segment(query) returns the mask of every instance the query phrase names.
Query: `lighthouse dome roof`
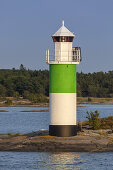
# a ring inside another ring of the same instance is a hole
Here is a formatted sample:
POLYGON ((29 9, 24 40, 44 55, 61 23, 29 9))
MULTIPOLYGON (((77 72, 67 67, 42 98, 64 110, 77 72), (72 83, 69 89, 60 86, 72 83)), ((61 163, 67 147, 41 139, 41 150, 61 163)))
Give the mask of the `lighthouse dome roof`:
POLYGON ((57 32, 52 35, 52 37, 61 36, 75 37, 74 36, 74 34, 67 29, 64 25, 64 21, 62 21, 62 26, 61 27, 57 32))

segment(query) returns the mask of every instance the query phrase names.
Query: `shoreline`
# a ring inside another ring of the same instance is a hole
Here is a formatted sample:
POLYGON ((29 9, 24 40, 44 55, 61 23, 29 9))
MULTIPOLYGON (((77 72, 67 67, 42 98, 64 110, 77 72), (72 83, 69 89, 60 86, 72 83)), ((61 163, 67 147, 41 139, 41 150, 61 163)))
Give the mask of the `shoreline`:
MULTIPOLYGON (((17 104, 13 105, 0 105, 0 108, 5 107, 49 107, 49 103, 40 103, 42 104, 37 104, 33 105, 35 104, 31 104, 27 105, 29 104, 25 104, 23 105, 24 104, 15 105, 17 104)), ((77 103, 77 107, 86 107, 85 103, 86 104, 97 105, 113 105, 113 103, 108 103, 110 102, 106 103, 108 102, 104 103, 101 103, 97 102, 99 103, 95 102, 84 102, 80 103, 77 103)), ((4 113, 4 110, 0 110, 1 113, 3 111, 4 113)))
MULTIPOLYGON (((29 104, 31 105, 26 104, 22 105, 24 104, 18 105, 3 105, 1 106, 0 104, 0 107, 49 107, 49 103, 39 103, 41 104, 37 104, 33 105, 35 104, 29 104)), ((84 107, 86 106, 80 103, 79 104, 78 102, 77 107, 84 107)), ((2 111, 1 109, 0 111, 2 111)), ((4 111, 4 110, 3 109, 3 111, 4 111)))
POLYGON ((0 135, 0 151, 9 151, 28 152, 113 152, 113 133, 109 130, 107 131, 108 135, 107 136, 103 133, 106 132, 101 130, 97 131, 85 130, 81 132, 78 132, 77 136, 69 137, 63 137, 49 136, 48 131, 49 130, 39 130, 39 131, 26 134, 14 134, 4 135, 0 135))
MULTIPOLYGON (((47 102, 34 103, 27 99, 23 99, 22 97, 19 99, 17 99, 13 97, 6 97, 6 99, 2 99, 0 102, 0 107, 48 107, 49 105, 49 103, 47 102), (10 100, 11 103, 10 104, 6 103, 6 100, 10 100)), ((77 97, 77 106, 80 107, 85 107, 85 104, 96 104, 109 105, 113 105, 113 98, 104 98, 88 97, 77 97)))

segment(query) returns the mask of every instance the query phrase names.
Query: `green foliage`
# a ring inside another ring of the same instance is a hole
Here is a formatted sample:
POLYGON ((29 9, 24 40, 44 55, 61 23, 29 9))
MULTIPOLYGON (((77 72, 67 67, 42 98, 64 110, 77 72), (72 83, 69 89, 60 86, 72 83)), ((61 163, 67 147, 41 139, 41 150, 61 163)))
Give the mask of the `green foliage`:
POLYGON ((110 116, 106 118, 101 118, 100 121, 100 125, 101 129, 112 129, 113 131, 113 116, 110 116))
POLYGON ((5 103, 5 104, 10 105, 12 104, 12 100, 8 99, 7 100, 5 103))
MULTIPOLYGON (((108 116, 110 117, 103 118, 99 118, 99 129, 111 129, 113 132, 113 116, 108 116)), ((81 125, 85 126, 89 125, 89 122, 87 121, 85 121, 81 123, 83 124, 81 125)), ((90 128, 91 128, 91 127, 90 126, 90 128)))
POLYGON ((77 73, 77 83, 78 97, 101 97, 99 98, 113 97, 113 71, 109 71, 108 73, 100 72, 95 73, 95 72, 91 74, 92 73, 85 74, 81 72, 82 73, 77 73))
POLYGON ((88 98, 88 102, 91 102, 92 100, 89 96, 88 98))
POLYGON ((6 89, 1 83, 0 85, 0 96, 2 97, 6 96, 6 89))
POLYGON ((15 137, 20 136, 20 133, 13 134, 9 132, 8 135, 10 137, 15 137))
POLYGON ((88 119, 89 123, 92 127, 94 129, 99 129, 100 125, 99 120, 99 112, 96 110, 95 112, 91 112, 89 113, 88 111, 86 112, 87 114, 86 118, 88 119))
POLYGON ((12 136, 12 132, 11 134, 9 131, 8 136, 12 136))
POLYGON ((111 129, 113 129, 113 117, 111 116, 108 117, 109 121, 109 124, 111 129))
MULTIPOLYGON (((47 70, 27 70, 21 63, 19 70, 17 70, 14 68, 11 70, 5 69, 1 69, 0 72, 0 97, 23 97, 27 99, 30 98, 35 101, 43 101, 47 98, 44 96, 49 96, 49 71, 47 70), (38 96, 42 95, 41 96, 41 97, 38 96), (37 99, 40 98, 39 100, 37 99)), ((103 98, 109 97, 113 97, 113 71, 110 71, 106 73, 100 72, 90 74, 92 73, 90 73, 86 74, 81 72, 82 73, 77 73, 77 93, 78 97, 89 97, 88 99, 88 100, 92 99, 90 97, 105 97, 103 98)))
POLYGON ((47 97, 42 94, 38 95, 40 94, 30 94, 27 96, 27 100, 28 99, 34 103, 48 103, 48 101, 47 97))
POLYGON ((22 63, 20 66, 20 70, 22 71, 26 70, 26 69, 22 63))
MULTIPOLYGON (((17 97, 15 98, 23 97, 24 99, 28 99, 34 102, 35 103, 40 102, 44 102, 48 101, 47 96, 49 96, 49 71, 47 70, 37 70, 39 71, 26 70, 26 68, 21 64, 20 68, 21 69, 17 70, 13 68, 12 70, 0 70, 0 97, 17 97)), ((8 102, 7 100, 6 104, 10 104, 9 100, 8 102)))

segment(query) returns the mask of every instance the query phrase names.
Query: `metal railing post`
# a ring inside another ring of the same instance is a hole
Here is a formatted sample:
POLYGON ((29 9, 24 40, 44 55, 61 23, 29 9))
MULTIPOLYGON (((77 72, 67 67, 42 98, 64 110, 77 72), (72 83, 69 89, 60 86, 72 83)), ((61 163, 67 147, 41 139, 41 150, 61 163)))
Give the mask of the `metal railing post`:
POLYGON ((47 62, 47 49, 46 51, 46 64, 47 62))
POLYGON ((49 62, 49 48, 48 50, 48 64, 49 62))

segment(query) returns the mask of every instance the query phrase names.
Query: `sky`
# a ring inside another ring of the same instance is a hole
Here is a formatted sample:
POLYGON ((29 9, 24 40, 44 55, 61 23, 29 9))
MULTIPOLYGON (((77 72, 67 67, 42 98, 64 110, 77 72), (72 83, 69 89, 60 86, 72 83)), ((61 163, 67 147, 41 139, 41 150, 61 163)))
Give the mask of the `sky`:
POLYGON ((77 71, 80 72, 89 73, 102 71, 105 72, 113 70, 113 0, 49 0, 0 0, 0 69, 10 69, 14 68, 18 69, 21 63, 28 69, 36 70, 43 69, 49 69, 49 67, 46 63, 46 49, 50 49, 50 51, 54 51, 54 45, 51 36, 53 34, 60 28, 62 24, 62 20, 66 21, 65 22, 65 26, 72 32, 74 32, 75 36, 73 46, 80 46, 82 53, 82 61, 77 67, 77 71))

